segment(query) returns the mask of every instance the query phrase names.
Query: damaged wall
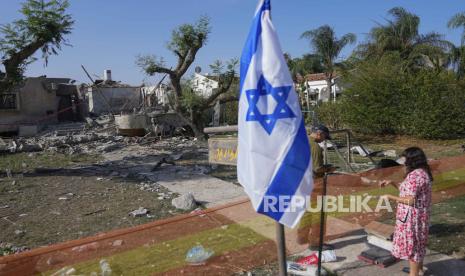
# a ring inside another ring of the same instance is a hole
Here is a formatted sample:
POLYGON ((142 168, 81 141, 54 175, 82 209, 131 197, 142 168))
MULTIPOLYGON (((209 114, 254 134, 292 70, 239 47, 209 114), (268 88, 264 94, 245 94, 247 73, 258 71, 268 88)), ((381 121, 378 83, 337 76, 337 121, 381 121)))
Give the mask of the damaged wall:
POLYGON ((123 112, 127 112, 131 111, 135 108, 139 107, 140 103, 140 87, 128 87, 94 86, 88 88, 88 96, 89 112, 98 115, 106 113, 111 113, 115 114, 123 112))
POLYGON ((59 101, 59 99, 56 95, 56 91, 52 90, 52 81, 67 83, 69 83, 70 79, 48 79, 44 77, 38 77, 36 78, 27 78, 25 81, 24 86, 16 90, 16 110, 10 109, 0 109, 0 133, 2 132, 17 131, 20 124, 35 124, 39 119, 43 122, 57 122, 57 112, 59 101))

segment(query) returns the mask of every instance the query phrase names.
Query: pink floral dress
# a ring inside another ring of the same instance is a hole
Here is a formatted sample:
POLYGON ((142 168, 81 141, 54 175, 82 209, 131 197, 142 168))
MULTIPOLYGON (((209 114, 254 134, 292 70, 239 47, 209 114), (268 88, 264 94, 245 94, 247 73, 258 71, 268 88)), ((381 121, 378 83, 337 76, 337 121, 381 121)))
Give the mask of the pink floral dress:
POLYGON ((411 206, 399 203, 397 207, 395 233, 394 231, 392 254, 396 258, 418 262, 422 262, 426 252, 426 246, 428 239, 429 220, 431 204, 431 187, 432 183, 427 173, 422 169, 416 169, 408 174, 405 180, 399 185, 400 197, 411 196, 415 196, 415 205, 411 206))

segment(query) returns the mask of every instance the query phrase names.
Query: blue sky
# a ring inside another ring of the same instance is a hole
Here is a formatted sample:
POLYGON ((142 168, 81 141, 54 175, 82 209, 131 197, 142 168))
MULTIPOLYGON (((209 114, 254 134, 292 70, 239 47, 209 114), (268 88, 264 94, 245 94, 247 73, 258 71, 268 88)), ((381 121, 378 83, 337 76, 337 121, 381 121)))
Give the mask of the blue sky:
MULTIPOLYGON (((64 47, 60 54, 50 58, 48 67, 44 67, 42 59, 28 66, 27 76, 46 75, 52 77, 70 77, 81 82, 88 82, 80 67, 81 63, 93 74, 102 75, 104 69, 112 69, 113 79, 132 84, 140 84, 143 80, 154 83, 157 78, 147 78, 134 63, 137 54, 153 54, 164 57, 168 65, 174 64, 176 60, 165 47, 173 28, 181 24, 194 22, 202 15, 210 15, 212 25, 212 33, 207 45, 201 49, 193 66, 201 66, 204 72, 208 72, 208 65, 217 59, 225 60, 240 56, 242 48, 257 1, 253 0, 130 0, 71 0, 70 12, 76 21, 73 32, 68 38, 73 47, 64 47)), ((446 24, 450 17, 458 12, 465 11, 465 1, 459 0, 335 0, 272 0, 272 16, 284 51, 295 57, 311 51, 307 41, 299 39, 302 32, 327 24, 335 28, 338 36, 350 32, 357 34, 357 42, 364 41, 369 30, 378 22, 383 22, 389 9, 396 6, 401 6, 422 17, 420 29, 422 33, 433 31, 444 34, 446 39, 458 44, 460 40, 460 31, 447 29, 446 24)), ((1 3, 0 16, 0 25, 19 18, 20 0, 6 0, 1 3)), ((353 47, 349 47, 343 51, 342 56, 348 56, 353 47)))

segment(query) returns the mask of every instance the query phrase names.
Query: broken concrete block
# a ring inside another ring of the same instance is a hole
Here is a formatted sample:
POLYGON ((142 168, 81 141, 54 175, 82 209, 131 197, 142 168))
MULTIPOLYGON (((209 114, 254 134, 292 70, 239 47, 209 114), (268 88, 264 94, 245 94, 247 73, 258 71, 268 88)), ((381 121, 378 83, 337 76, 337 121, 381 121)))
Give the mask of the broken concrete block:
POLYGON ((188 193, 188 194, 183 195, 176 198, 172 200, 172 205, 178 209, 187 210, 192 210, 196 208, 197 207, 197 203, 192 193, 188 193))
POLYGON ((383 152, 384 156, 394 158, 398 157, 397 156, 396 151, 394 150, 384 150, 383 152))
POLYGON ((123 245, 124 241, 122 240, 115 240, 114 242, 113 240, 112 246, 117 247, 123 245))
POLYGON ((27 231, 21 230, 15 230, 15 235, 20 236, 24 236, 26 232, 27 231))
POLYGON ((97 151, 102 152, 110 152, 118 149, 122 147, 122 145, 118 143, 110 143, 112 144, 107 144, 97 147, 97 151))
POLYGON ((20 144, 18 148, 17 147, 17 151, 22 152, 36 152, 44 150, 40 144, 20 144))
POLYGON ((142 217, 147 215, 149 211, 146 209, 142 207, 138 207, 140 208, 129 213, 130 216, 137 217, 142 217))
POLYGON ((94 243, 91 243, 79 246, 74 247, 70 250, 74 251, 81 252, 93 251, 98 249, 99 248, 99 244, 96 242, 92 242, 94 243))

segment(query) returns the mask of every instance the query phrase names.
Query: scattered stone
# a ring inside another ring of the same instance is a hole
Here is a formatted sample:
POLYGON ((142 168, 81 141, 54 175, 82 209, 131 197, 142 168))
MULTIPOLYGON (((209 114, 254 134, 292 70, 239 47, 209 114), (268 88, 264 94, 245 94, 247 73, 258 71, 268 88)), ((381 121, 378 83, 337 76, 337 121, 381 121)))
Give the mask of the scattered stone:
POLYGON ((142 217, 147 215, 149 211, 146 208, 140 207, 138 209, 133 211, 129 213, 129 216, 138 217, 142 217))
POLYGON ((78 252, 94 251, 98 249, 99 248, 99 244, 97 242, 93 242, 93 243, 83 245, 74 247, 70 250, 78 252))
POLYGON ((395 150, 385 150, 382 152, 384 155, 384 156, 392 158, 396 158, 397 156, 397 154, 395 150))
POLYGON ((100 152, 110 152, 118 149, 122 147, 123 145, 119 143, 110 143, 112 144, 108 144, 97 147, 96 150, 100 152))
POLYGON ((178 209, 187 210, 192 210, 196 208, 197 207, 197 203, 192 193, 188 193, 188 194, 183 195, 176 198, 172 200, 172 205, 178 209))
POLYGON ((114 242, 113 240, 112 246, 119 247, 117 246, 122 246, 124 242, 123 240, 115 240, 114 242))
POLYGON ((24 246, 16 246, 10 243, 8 243, 0 242, 0 257, 12 254, 15 254, 29 250, 29 248, 24 246))
POLYGON ((5 169, 6 174, 8 179, 11 179, 12 177, 11 169, 7 168, 8 169, 5 169))
POLYGON ((23 152, 36 152, 44 150, 40 144, 20 144, 16 151, 23 152))
POLYGON ((20 236, 24 236, 26 232, 27 231, 21 230, 15 230, 15 235, 20 236))

